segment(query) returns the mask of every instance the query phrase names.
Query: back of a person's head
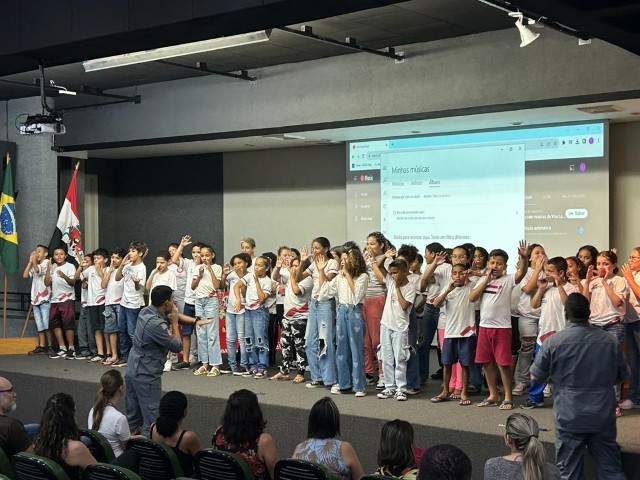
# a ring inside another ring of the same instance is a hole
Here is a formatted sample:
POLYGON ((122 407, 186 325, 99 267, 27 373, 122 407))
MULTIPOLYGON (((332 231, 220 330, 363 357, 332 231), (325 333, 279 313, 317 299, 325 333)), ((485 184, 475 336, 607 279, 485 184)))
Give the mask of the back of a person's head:
POLYGON ((226 440, 230 443, 237 444, 245 441, 254 440, 263 432, 266 425, 256 394, 248 389, 241 389, 231 394, 228 400, 223 414, 220 421, 223 433, 226 440))
POLYGON ((544 449, 538 438, 539 432, 539 427, 537 421, 528 415, 521 413, 514 413, 509 416, 506 423, 506 434, 513 442, 516 449, 523 454, 522 459, 523 480, 544 480, 546 457, 544 449))
POLYGON ((403 420, 395 419, 384 424, 382 428, 380 442, 377 457, 377 463, 379 467, 395 467, 406 468, 413 467, 415 463, 415 459, 413 451, 413 445, 414 431, 411 424, 403 420))
POLYGON ((582 294, 576 293, 572 293, 567 298, 564 305, 566 318, 573 322, 587 322, 591 312, 589 302, 582 294))
POLYGON ((338 408, 331 398, 325 397, 316 402, 313 406, 309 415, 307 437, 321 439, 333 438, 340 435, 340 414, 338 408))
POLYGON ((61 461, 63 451, 66 447, 68 440, 79 440, 80 435, 75 420, 75 403, 72 397, 66 393, 56 393, 47 400, 40 423, 39 429, 33 443, 34 449, 34 453, 51 459, 57 461, 61 461))
POLYGON ((173 292, 170 286, 164 285, 159 285, 152 290, 151 295, 151 303, 154 307, 158 308, 162 306, 166 301, 171 300, 173 292))
POLYGON ((159 416, 156 422, 156 429, 159 434, 164 437, 169 437, 176 432, 180 420, 186 415, 187 405, 187 398, 182 392, 176 391, 170 391, 163 396, 160 402, 159 409, 159 416))
POLYGON ((426 450, 422 457, 418 478, 421 480, 470 480, 472 473, 472 466, 469 457, 461 450, 453 445, 445 444, 441 444, 432 447, 426 450))

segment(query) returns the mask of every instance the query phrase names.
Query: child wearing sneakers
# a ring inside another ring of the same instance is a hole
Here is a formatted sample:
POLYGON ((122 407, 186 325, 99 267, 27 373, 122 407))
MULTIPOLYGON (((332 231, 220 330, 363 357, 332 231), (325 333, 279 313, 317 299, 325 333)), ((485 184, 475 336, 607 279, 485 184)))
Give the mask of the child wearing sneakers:
POLYGON ((194 271, 191 286, 195 291, 195 303, 196 319, 200 320, 196 326, 196 332, 198 343, 198 356, 203 365, 194 371, 194 375, 199 376, 206 375, 210 377, 215 377, 221 374, 219 368, 222 362, 219 334, 219 306, 217 292, 221 285, 222 267, 214 263, 215 253, 213 247, 204 244, 200 251, 201 264, 194 271))
POLYGON ((475 308, 469 297, 474 285, 470 282, 467 272, 467 267, 463 264, 456 264, 451 267, 451 280, 443 289, 439 296, 434 299, 433 304, 436 308, 446 308, 446 322, 444 330, 444 337, 442 343, 443 381, 443 389, 441 393, 431 399, 431 403, 438 403, 449 400, 450 388, 450 381, 454 364, 459 361, 461 369, 461 382, 460 405, 471 405, 467 392, 469 373, 469 366, 471 362, 471 354, 475 340, 475 308))
POLYGON ((387 250, 382 258, 373 264, 374 270, 378 270, 385 278, 387 293, 381 321, 380 339, 385 383, 385 389, 376 396, 381 399, 394 398, 400 401, 407 401, 406 385, 407 361, 409 357, 409 343, 408 336, 410 312, 416 296, 415 286, 408 280, 408 265, 404 259, 393 260, 387 267, 383 265, 385 258, 390 258, 395 254, 395 250, 387 250))
MULTIPOLYGON (((537 338, 534 356, 540 350, 542 343, 556 333, 564 329, 567 323, 564 312, 564 305, 569 294, 581 291, 578 287, 568 282, 567 275, 567 261, 562 257, 554 257, 548 260, 542 259, 544 271, 546 275, 538 280, 537 289, 530 301, 533 309, 541 308, 537 338)), ((524 409, 530 409, 544 406, 544 390, 547 383, 531 379, 529 389, 528 398, 520 407, 524 409)))
MULTIPOLYGON (((95 340, 96 350, 95 355, 88 360, 91 362, 102 362, 112 355, 105 355, 104 338, 105 319, 104 315, 105 301, 105 289, 102 285, 108 253, 105 249, 99 248, 93 252, 93 265, 90 266, 81 273, 81 279, 87 281, 87 302, 86 311, 89 323, 89 333, 91 331, 95 340)), ((106 351, 111 351, 108 345, 106 351)))
POLYGON ((246 348, 249 355, 250 370, 242 375, 248 377, 252 375, 257 379, 265 378, 268 359, 268 337, 269 311, 265 304, 273 289, 273 281, 266 275, 270 265, 268 257, 257 257, 253 265, 253 271, 246 274, 234 287, 236 302, 234 309, 236 313, 242 311, 242 288, 246 289, 245 298, 245 318, 246 348))
POLYGON ((124 286, 124 278, 117 282, 115 278, 116 272, 124 259, 126 252, 121 248, 115 248, 111 254, 110 266, 105 269, 102 281, 102 286, 105 290, 104 325, 104 333, 106 337, 107 352, 111 352, 111 356, 102 363, 108 367, 114 364, 118 361, 118 317, 124 286))
POLYGON ((474 302, 481 298, 481 316, 476 353, 476 363, 482 363, 490 393, 488 397, 478 404, 479 408, 500 405, 501 410, 513 410, 512 394, 510 386, 512 385, 511 356, 511 296, 513 288, 522 280, 528 267, 528 260, 526 256, 527 247, 526 242, 521 241, 518 252, 521 260, 517 272, 509 275, 506 274, 508 255, 504 250, 496 249, 490 252, 487 272, 472 291, 470 295, 470 301, 474 302), (495 362, 499 368, 505 393, 505 399, 500 403, 495 362))
POLYGON ((146 276, 146 266, 142 261, 148 250, 145 242, 135 241, 129 245, 129 251, 118 268, 115 277, 116 281, 125 280, 118 318, 119 341, 121 358, 112 366, 121 367, 126 366, 129 352, 131 348, 138 315, 144 304, 144 283, 146 276))
MULTIPOLYGON (((93 264, 93 254, 89 253, 83 256, 81 254, 79 257, 80 266, 76 269, 75 278, 76 280, 80 279, 81 283, 81 310, 77 325, 77 334, 78 350, 72 358, 80 360, 92 359, 97 353, 97 348, 94 337, 93 330, 90 325, 88 307, 88 278, 83 276, 84 271, 90 268, 93 264)), ((71 359, 71 356, 67 356, 66 359, 71 359)))
POLYGON ((29 260, 23 273, 23 279, 32 278, 31 293, 31 301, 34 318, 38 332, 38 344, 34 350, 27 353, 30 355, 53 354, 55 353, 52 347, 52 337, 49 328, 49 318, 51 289, 44 284, 45 274, 49 264, 48 255, 48 248, 43 245, 38 245, 34 251, 30 254, 29 260))
POLYGON ((58 351, 48 356, 52 358, 74 357, 75 297, 75 274, 76 270, 73 264, 66 262, 67 254, 66 249, 60 246, 53 249, 53 262, 49 262, 45 271, 44 285, 51 288, 51 304, 49 320, 49 324, 55 336, 59 346, 58 351))

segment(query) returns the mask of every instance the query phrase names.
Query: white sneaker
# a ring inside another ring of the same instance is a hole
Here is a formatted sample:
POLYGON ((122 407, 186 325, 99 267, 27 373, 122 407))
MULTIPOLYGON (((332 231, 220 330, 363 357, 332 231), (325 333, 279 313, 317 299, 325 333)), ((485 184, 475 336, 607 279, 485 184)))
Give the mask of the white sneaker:
POLYGON ((407 399, 407 395, 403 392, 398 390, 395 395, 395 399, 398 401, 406 401, 407 399))
POLYGON ((520 396, 524 395, 527 389, 527 385, 525 383, 521 382, 517 382, 513 388, 512 390, 512 394, 516 396, 520 396))
POLYGON ((384 378, 381 376, 378 381, 376 385, 376 390, 384 390, 385 388, 384 378))
POLYGON ((172 363, 170 359, 167 359, 164 365, 163 371, 165 372, 169 372, 171 371, 172 363))
POLYGON ((330 393, 335 395, 339 395, 342 393, 340 388, 339 385, 336 384, 331 387, 330 393))
POLYGON ((546 384, 545 389, 544 387, 543 394, 544 398, 551 398, 552 396, 551 384, 546 384))
POLYGON ((377 394, 377 397, 380 399, 387 399, 392 398, 395 396, 395 392, 394 391, 389 389, 386 389, 377 394))
POLYGON ((364 397, 368 394, 367 393, 366 391, 359 391, 355 392, 355 397, 359 398, 364 397))

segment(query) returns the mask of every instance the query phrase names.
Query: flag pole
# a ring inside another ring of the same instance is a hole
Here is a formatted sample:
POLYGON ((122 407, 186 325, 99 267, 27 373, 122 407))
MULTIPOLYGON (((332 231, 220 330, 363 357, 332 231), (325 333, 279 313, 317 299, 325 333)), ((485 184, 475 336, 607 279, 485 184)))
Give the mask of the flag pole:
POLYGON ((7 296, 8 280, 8 276, 6 272, 4 274, 4 285, 3 306, 3 338, 6 338, 6 325, 7 305, 7 296))

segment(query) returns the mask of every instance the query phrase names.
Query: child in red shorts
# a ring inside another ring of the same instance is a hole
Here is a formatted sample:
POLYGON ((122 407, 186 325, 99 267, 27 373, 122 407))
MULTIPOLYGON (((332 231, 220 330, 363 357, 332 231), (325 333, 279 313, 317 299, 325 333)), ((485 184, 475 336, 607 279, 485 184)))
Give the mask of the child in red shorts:
POLYGON ((508 255, 504 250, 496 249, 490 252, 486 275, 471 292, 470 297, 471 303, 481 298, 480 313, 481 317, 475 361, 482 364, 490 393, 478 406, 483 407, 500 405, 500 409, 510 411, 513 407, 511 389, 512 388, 511 355, 511 330, 510 305, 512 289, 523 279, 529 263, 526 258, 526 243, 521 241, 519 247, 520 260, 516 274, 506 275, 508 255), (505 399, 500 403, 495 365, 497 362, 505 392, 505 399))

